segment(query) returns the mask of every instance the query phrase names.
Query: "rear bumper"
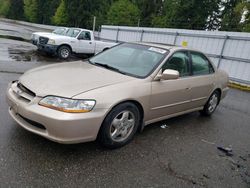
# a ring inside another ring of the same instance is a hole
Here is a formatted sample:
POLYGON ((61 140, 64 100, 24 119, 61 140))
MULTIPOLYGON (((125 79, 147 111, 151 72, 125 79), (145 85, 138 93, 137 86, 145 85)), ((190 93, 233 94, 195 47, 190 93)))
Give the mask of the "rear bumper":
POLYGON ((38 103, 42 98, 35 97, 31 102, 24 101, 18 97, 10 86, 7 91, 7 101, 9 105, 9 112, 11 116, 20 126, 29 131, 53 141, 60 143, 66 144, 81 143, 81 142, 94 141, 96 138, 101 125, 105 115, 108 109, 95 109, 88 113, 81 113, 77 114, 61 112, 38 105, 38 103))
POLYGON ((54 45, 44 44, 39 44, 38 42, 37 46, 40 51, 42 51, 53 54, 56 54, 57 52, 58 45, 54 45))

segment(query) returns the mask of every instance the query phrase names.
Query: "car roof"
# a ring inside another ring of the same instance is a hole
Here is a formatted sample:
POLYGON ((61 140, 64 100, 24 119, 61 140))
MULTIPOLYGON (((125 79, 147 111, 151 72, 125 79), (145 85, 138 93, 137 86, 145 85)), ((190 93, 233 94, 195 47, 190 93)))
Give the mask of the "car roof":
POLYGON ((69 29, 77 29, 83 31, 91 31, 91 30, 79 28, 72 27, 69 29))
POLYGON ((173 51, 178 50, 190 50, 199 52, 199 50, 194 49, 187 47, 180 46, 171 44, 156 43, 154 42, 135 42, 138 44, 150 46, 164 49, 173 51))

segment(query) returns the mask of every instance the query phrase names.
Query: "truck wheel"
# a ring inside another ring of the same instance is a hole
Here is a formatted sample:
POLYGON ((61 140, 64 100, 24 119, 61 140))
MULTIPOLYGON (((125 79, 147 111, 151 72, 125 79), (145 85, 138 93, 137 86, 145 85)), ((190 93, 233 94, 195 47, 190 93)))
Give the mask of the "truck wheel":
POLYGON ((99 143, 103 146, 112 149, 118 148, 123 146, 129 143, 133 138, 138 128, 140 121, 140 114, 138 108, 133 104, 134 103, 126 102, 115 107, 106 117, 103 123, 99 132, 98 139, 99 143))
POLYGON ((67 46, 60 46, 58 49, 58 53, 57 51, 59 58, 64 59, 68 59, 71 55, 71 49, 67 46))

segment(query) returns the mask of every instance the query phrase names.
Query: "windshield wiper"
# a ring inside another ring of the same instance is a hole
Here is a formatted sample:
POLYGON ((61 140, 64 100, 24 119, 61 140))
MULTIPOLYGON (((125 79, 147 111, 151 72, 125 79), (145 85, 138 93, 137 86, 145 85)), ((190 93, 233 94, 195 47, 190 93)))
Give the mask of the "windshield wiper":
POLYGON ((126 75, 128 74, 124 72, 117 68, 111 66, 107 64, 98 63, 96 62, 92 62, 89 60, 90 63, 98 66, 104 67, 104 68, 118 72, 122 74, 126 75))

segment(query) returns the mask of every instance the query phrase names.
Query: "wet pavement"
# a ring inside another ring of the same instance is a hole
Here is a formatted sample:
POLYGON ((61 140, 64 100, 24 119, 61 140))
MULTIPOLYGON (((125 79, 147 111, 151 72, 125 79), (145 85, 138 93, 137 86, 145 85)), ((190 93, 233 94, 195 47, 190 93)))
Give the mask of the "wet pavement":
MULTIPOLYGON (((114 150, 107 150, 101 147, 95 142, 71 145, 63 145, 52 142, 26 131, 15 123, 8 114, 8 106, 5 99, 5 93, 7 85, 10 81, 18 79, 22 72, 38 66, 62 62, 55 57, 48 57, 37 52, 35 47, 27 42, 0 38, 0 157, 0 187, 250 187, 250 93, 231 89, 226 98, 220 105, 212 117, 203 117, 196 112, 147 126, 143 132, 136 135, 135 139, 128 145, 120 149, 114 150), (232 148, 232 157, 217 149, 217 146, 232 148)), ((70 61, 82 58, 74 58, 70 61)))

